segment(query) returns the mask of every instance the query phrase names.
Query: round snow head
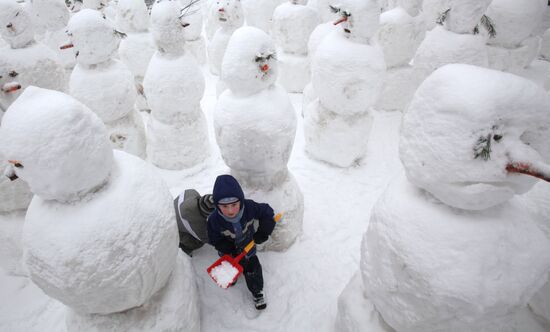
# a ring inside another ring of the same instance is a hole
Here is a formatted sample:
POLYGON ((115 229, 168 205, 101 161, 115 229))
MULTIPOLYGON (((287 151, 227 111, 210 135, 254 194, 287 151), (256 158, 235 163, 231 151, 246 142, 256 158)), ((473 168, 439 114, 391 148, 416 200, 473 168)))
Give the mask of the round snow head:
POLYGON ((184 30, 187 25, 184 21, 185 17, 180 18, 182 6, 178 0, 166 0, 164 1, 157 1, 153 6, 151 13, 151 31, 156 44, 159 50, 170 53, 182 53, 185 41, 185 35, 184 30))
POLYGON ((146 31, 149 26, 149 14, 146 5, 144 1, 126 0, 118 0, 116 7, 116 27, 122 31, 126 33, 131 32, 135 32, 146 31))
POLYGON ((230 38, 222 63, 222 71, 221 75, 222 79, 233 92, 235 95, 250 95, 262 90, 274 84, 277 78, 277 69, 276 50, 275 45, 270 36, 263 31, 257 28, 247 26, 237 29, 230 38))
POLYGON ((440 68, 427 78, 417 90, 403 119, 400 142, 400 156, 410 181, 431 193, 446 204, 462 209, 481 210, 507 201, 515 194, 523 193, 531 188, 536 181, 535 177, 517 174, 522 172, 549 178, 550 167, 544 164, 536 148, 549 140, 550 116, 550 99, 546 92, 529 80, 507 73, 469 65, 453 64, 440 68))
POLYGON ((84 9, 75 14, 69 21, 67 28, 67 32, 72 43, 77 62, 84 65, 91 65, 100 63, 108 60, 117 52, 120 40, 111 24, 100 12, 90 9, 84 9))
POLYGON ((309 37, 318 24, 318 19, 316 11, 309 7, 302 5, 294 5, 290 3, 284 3, 276 8, 273 14, 273 29, 272 34, 276 42, 285 52, 303 55, 307 54, 307 45, 309 37))
POLYGON ((449 9, 445 22, 445 26, 451 31, 458 33, 472 33, 475 27, 479 25, 482 17, 492 0, 451 0, 449 4, 450 11, 449 9))
POLYGON ((337 20, 333 23, 336 25, 340 25, 345 36, 348 38, 364 43, 368 43, 369 39, 373 36, 378 28, 379 24, 380 9, 377 2, 374 0, 341 0, 331 5, 331 9, 337 14, 337 20))
POLYGON ((9 43, 12 48, 20 48, 28 44, 34 40, 34 30, 30 13, 22 6, 14 0, 0 0, 0 36, 9 43))
POLYGON ((236 28, 242 26, 244 22, 244 14, 242 6, 240 0, 218 0, 213 4, 213 9, 217 14, 218 23, 223 27, 236 28))
POLYGON ((112 151, 105 127, 99 118, 85 106, 73 98, 60 92, 30 86, 23 93, 8 109, 2 120, 2 126, 0 132, 0 148, 7 159, 12 161, 18 176, 29 184, 31 191, 45 200, 73 201, 98 188, 106 182, 112 167, 112 151))

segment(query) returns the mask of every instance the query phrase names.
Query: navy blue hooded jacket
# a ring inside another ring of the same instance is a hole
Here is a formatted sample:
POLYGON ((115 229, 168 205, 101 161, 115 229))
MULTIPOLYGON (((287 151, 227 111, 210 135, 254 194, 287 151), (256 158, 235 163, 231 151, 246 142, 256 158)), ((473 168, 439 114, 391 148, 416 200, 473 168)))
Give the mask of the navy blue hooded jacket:
MULTIPOLYGON (((241 187, 235 178, 230 175, 219 175, 215 182, 213 192, 213 198, 217 209, 208 217, 207 227, 209 243, 213 245, 217 250, 225 254, 235 254, 239 252, 253 239, 258 243, 265 241, 272 232, 275 226, 274 215, 273 209, 267 204, 263 203, 257 203, 253 200, 245 199, 241 187), (241 203, 241 209, 245 208, 239 223, 242 229, 242 236, 238 238, 232 223, 225 220, 221 214, 217 207, 219 201, 224 198, 237 197, 241 203)), ((255 246, 247 256, 249 257, 255 254, 255 246)))

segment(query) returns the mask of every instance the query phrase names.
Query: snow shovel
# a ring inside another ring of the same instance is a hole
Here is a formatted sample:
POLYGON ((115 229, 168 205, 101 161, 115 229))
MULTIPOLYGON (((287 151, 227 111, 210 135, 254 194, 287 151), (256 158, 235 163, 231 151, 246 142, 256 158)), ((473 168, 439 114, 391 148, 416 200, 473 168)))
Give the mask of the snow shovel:
POLYGON ((254 239, 251 242, 247 244, 243 251, 235 258, 229 255, 225 255, 221 257, 216 261, 209 267, 207 268, 207 272, 216 283, 221 287, 225 289, 229 287, 233 283, 234 283, 243 271, 243 267, 238 262, 255 246, 254 239))

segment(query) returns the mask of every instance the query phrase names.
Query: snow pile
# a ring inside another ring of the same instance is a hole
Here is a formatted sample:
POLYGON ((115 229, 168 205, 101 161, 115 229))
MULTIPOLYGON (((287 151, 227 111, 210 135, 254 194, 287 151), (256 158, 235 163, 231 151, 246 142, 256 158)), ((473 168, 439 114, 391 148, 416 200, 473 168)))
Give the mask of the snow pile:
POLYGON ((301 232, 303 215, 303 196, 293 176, 288 170, 287 165, 295 138, 296 126, 296 116, 286 92, 275 84, 277 77, 275 46, 270 37, 260 29, 252 27, 243 27, 234 32, 228 45, 222 68, 222 78, 230 88, 220 95, 214 115, 214 125, 217 143, 224 161, 231 168, 231 172, 239 181, 247 196, 260 202, 268 202, 276 211, 284 214, 284 221, 278 224, 265 248, 281 251, 289 247, 301 232))
POLYGON ((239 273, 239 270, 230 263, 226 261, 222 261, 219 265, 213 268, 209 273, 214 280, 220 287, 224 288, 228 288, 235 278, 239 273))
POLYGON ((305 86, 310 80, 310 71, 309 60, 307 56, 307 44, 310 35, 317 25, 318 21, 317 12, 311 8, 305 5, 305 1, 291 0, 282 4, 276 8, 273 14, 273 35, 276 43, 280 50, 278 53, 279 67, 279 82, 288 92, 302 92, 305 86))
POLYGON ((124 63, 113 58, 118 48, 120 38, 119 34, 100 12, 89 9, 83 9, 77 13, 70 19, 67 30, 76 55, 77 64, 71 74, 69 86, 70 94, 90 108, 101 118, 107 127, 109 137, 114 148, 122 150, 142 158, 145 158, 145 134, 142 121, 136 114, 134 107, 137 93, 133 74, 124 63))
POLYGON ((220 28, 218 28, 215 32, 208 46, 208 59, 210 72, 215 75, 220 75, 222 63, 227 45, 234 31, 243 25, 244 21, 244 15, 240 0, 228 0, 226 1, 217 1, 212 4, 211 12, 220 28))
POLYGON ((304 129, 306 138, 306 151, 315 158, 340 167, 348 167, 362 159, 366 152, 367 139, 371 124, 369 111, 378 98, 383 85, 385 73, 385 64, 382 50, 369 44, 369 40, 374 35, 378 22, 379 10, 375 1, 345 0, 340 7, 335 7, 341 17, 335 24, 341 24, 341 29, 334 31, 322 40, 312 58, 312 81, 314 93, 319 99, 308 105, 305 111, 304 129))
MULTIPOLYGON (((153 320, 164 320, 157 313, 154 295, 166 285, 171 275, 178 250, 177 230, 171 196, 164 182, 146 163, 124 152, 112 151, 101 120, 82 104, 70 97, 59 92, 29 87, 10 108, 4 117, 0 133, 2 152, 10 159, 18 160, 22 166, 17 168, 17 174, 30 185, 36 195, 28 209, 23 230, 24 260, 33 281, 47 294, 62 302, 83 317, 87 323, 94 325, 95 318, 86 314, 111 314, 151 303, 153 320)), ((178 304, 184 307, 196 302, 195 292, 191 290, 189 299, 180 294, 178 304)), ((193 310, 179 319, 198 321, 198 311, 193 310)), ((118 316, 104 316, 99 321, 116 321, 118 316)), ((191 287, 195 287, 192 279, 188 279, 191 287)), ((140 314, 135 319, 143 319, 140 314)))
MULTIPOLYGON (((475 330, 498 331, 512 323, 526 307, 528 302, 547 280, 550 269, 550 242, 524 207, 512 195, 528 190, 534 183, 525 175, 512 174, 518 171, 538 177, 547 177, 547 168, 536 149, 548 140, 549 119, 546 115, 550 100, 544 91, 528 80, 507 73, 455 63, 438 69, 422 83, 403 117, 400 142, 400 154, 406 173, 391 183, 373 208, 368 228, 362 243, 360 267, 365 295, 362 302, 365 307, 371 302, 391 328, 400 331, 458 331, 475 330)), ((342 295, 341 302, 351 302, 351 297, 342 295)))
POLYGON ((186 17, 180 18, 181 4, 177 1, 164 1, 155 3, 152 9, 152 30, 158 49, 150 61, 143 81, 144 89, 151 111, 148 125, 147 148, 147 154, 150 161, 159 167, 167 169, 182 169, 192 167, 204 161, 209 155, 209 145, 206 120, 201 108, 200 101, 204 93, 204 78, 195 59, 186 49, 184 37, 187 26, 184 21, 186 17))
POLYGON ((524 1, 504 0, 493 0, 487 11, 487 15, 492 21, 496 30, 496 37, 488 41, 489 60, 489 64, 491 68, 513 72, 517 72, 530 64, 537 55, 540 44, 540 38, 535 34, 542 22, 547 5, 547 1, 541 0, 528 0, 524 1))

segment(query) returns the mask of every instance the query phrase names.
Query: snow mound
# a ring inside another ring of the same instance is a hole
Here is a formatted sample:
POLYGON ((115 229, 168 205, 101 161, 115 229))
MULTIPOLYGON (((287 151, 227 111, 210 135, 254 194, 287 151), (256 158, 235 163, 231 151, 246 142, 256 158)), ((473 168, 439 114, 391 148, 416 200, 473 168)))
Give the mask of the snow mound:
POLYGON ((100 190, 73 204, 67 204, 54 201, 47 201, 35 196, 28 210, 23 231, 24 260, 30 272, 31 279, 48 295, 59 300, 79 313, 93 313, 106 314, 118 312, 142 305, 165 285, 173 269, 178 249, 178 236, 171 196, 167 186, 151 167, 139 159, 123 152, 116 151, 110 182, 100 190))
POLYGON ((23 166, 15 168, 17 175, 30 185, 31 191, 45 200, 72 201, 79 199, 87 193, 103 186, 108 179, 112 166, 112 151, 105 127, 99 118, 85 106, 73 98, 60 92, 38 88, 31 86, 14 102, 3 117, 0 132, 0 149, 7 159, 17 161, 23 166))
POLYGON ((537 168, 547 168, 535 146, 549 139, 550 118, 548 114, 550 99, 546 92, 529 80, 508 73, 462 64, 454 64, 440 68, 425 80, 417 90, 403 118, 400 146, 400 157, 405 167, 409 181, 430 192, 446 204, 463 209, 480 210, 505 202, 515 194, 526 192, 535 184, 534 178, 507 172, 507 167, 514 162, 527 163, 537 168))

